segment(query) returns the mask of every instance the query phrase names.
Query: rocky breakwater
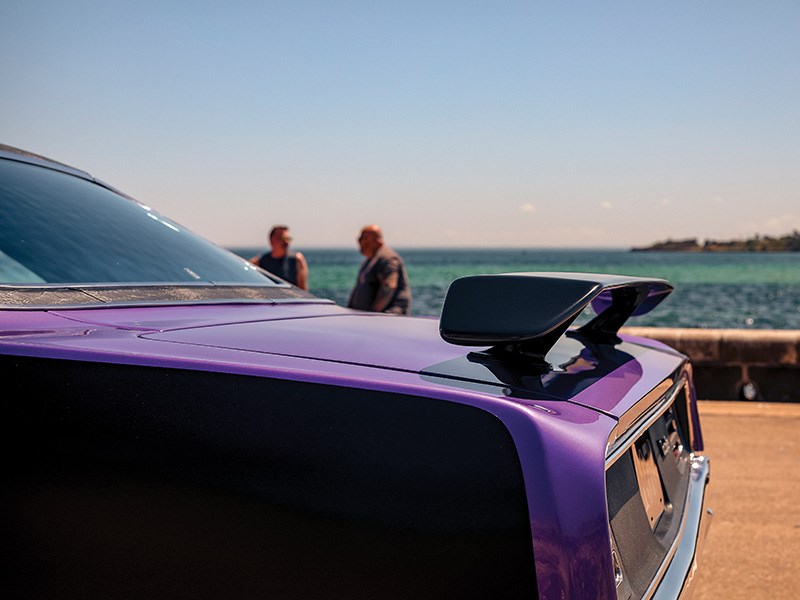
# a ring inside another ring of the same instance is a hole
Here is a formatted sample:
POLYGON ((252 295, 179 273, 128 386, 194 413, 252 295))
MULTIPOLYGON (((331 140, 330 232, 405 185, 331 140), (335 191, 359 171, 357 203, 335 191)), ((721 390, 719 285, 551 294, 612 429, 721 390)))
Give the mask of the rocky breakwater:
POLYGON ((800 330, 767 330, 660 328, 639 327, 635 328, 623 328, 622 333, 651 338, 662 342, 689 356, 694 366, 695 386, 700 399, 793 402, 800 402, 800 330))

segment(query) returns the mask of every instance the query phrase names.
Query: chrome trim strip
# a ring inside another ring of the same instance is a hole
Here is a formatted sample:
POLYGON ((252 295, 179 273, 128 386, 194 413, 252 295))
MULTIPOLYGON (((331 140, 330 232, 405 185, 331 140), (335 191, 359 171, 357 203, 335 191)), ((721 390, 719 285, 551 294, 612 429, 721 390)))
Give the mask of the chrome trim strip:
POLYGON ((21 311, 61 311, 91 309, 163 307, 172 306, 252 304, 274 305, 283 304, 308 304, 335 305, 334 301, 328 299, 314 298, 293 298, 271 299, 231 299, 184 300, 180 301, 176 300, 129 302, 108 302, 104 303, 94 302, 88 302, 84 304, 73 303, 62 305, 49 304, 17 306, 0 304, 0 310, 21 311))
POLYGON ((328 300, 321 300, 309 293, 288 284, 247 286, 190 284, 186 285, 143 284, 112 286, 97 285, 84 287, 70 286, 43 289, 23 288, 8 291, 0 285, 0 308, 15 310, 38 310, 116 306, 121 307, 161 305, 240 303, 273 303, 286 300, 330 303, 328 300))
POLYGON ((698 560, 713 514, 711 510, 705 508, 705 493, 710 471, 710 461, 705 456, 697 456, 692 458, 691 478, 684 509, 681 529, 671 550, 672 559, 665 571, 663 564, 658 576, 654 581, 645 597, 661 600, 681 598, 688 598, 693 591, 698 560))
POLYGON ((43 156, 4 144, 0 144, 0 159, 8 160, 45 168, 81 178, 91 182, 94 181, 93 177, 87 172, 43 156))
POLYGON ((696 438, 695 425, 693 417, 693 399, 696 400, 695 392, 693 386, 694 378, 692 362, 687 362, 684 367, 684 371, 686 375, 686 400, 687 404, 686 409, 686 416, 688 431, 687 433, 690 450, 694 450, 696 446, 696 438))
POLYGON ((85 282, 16 284, 0 283, 0 290, 7 291, 17 291, 21 292, 30 291, 74 290, 76 291, 96 289, 118 290, 134 288, 168 287, 191 288, 195 287, 234 288, 244 287, 249 288, 293 288, 291 284, 269 279, 264 283, 242 282, 185 281, 145 282, 85 282))
POLYGON ((670 378, 664 381, 668 385, 659 385, 653 390, 658 396, 656 400, 652 400, 653 392, 644 397, 635 407, 640 407, 641 412, 625 422, 621 419, 612 431, 607 444, 606 457, 606 470, 631 447, 634 441, 668 410, 687 381, 685 374, 681 373, 674 379, 670 378))

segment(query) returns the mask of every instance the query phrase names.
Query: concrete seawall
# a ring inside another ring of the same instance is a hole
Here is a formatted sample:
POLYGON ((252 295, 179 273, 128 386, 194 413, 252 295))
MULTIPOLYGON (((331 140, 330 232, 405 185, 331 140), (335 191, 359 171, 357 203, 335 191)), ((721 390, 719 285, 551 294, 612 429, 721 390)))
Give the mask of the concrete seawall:
POLYGON ((763 330, 666 328, 628 327, 620 332, 654 339, 662 342, 689 356, 694 366, 695 384, 698 398, 721 400, 790 401, 800 401, 800 330, 763 330))

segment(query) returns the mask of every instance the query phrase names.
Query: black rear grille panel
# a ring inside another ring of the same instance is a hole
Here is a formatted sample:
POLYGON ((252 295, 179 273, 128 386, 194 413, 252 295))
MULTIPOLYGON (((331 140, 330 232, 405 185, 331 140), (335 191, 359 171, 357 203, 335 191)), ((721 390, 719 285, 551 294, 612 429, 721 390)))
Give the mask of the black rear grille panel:
MULTIPOLYGON (((688 488, 690 470, 688 444, 684 421, 674 406, 670 406, 641 433, 624 453, 607 469, 606 478, 608 505, 611 530, 621 560, 625 584, 620 590, 624 597, 643 598, 654 580, 658 579, 660 570, 678 536, 682 514, 688 488)), ((680 393, 678 402, 686 398, 680 393)))

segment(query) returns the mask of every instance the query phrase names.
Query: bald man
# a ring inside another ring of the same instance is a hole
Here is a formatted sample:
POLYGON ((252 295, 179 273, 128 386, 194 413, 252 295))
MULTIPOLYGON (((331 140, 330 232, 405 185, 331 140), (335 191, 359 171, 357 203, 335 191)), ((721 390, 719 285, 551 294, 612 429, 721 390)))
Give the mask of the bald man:
POLYGON ((404 315, 409 313, 411 302, 411 292, 405 267, 402 258, 384 242, 383 235, 380 227, 376 225, 367 225, 361 231, 357 241, 361 253, 365 258, 359 270, 357 282, 350 295, 348 307, 365 311, 391 313, 404 315))

